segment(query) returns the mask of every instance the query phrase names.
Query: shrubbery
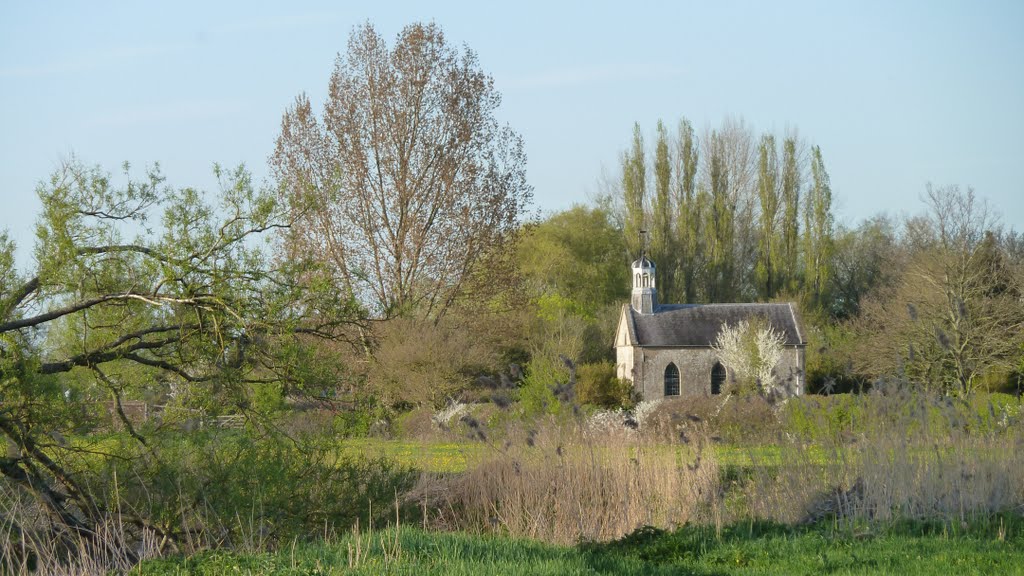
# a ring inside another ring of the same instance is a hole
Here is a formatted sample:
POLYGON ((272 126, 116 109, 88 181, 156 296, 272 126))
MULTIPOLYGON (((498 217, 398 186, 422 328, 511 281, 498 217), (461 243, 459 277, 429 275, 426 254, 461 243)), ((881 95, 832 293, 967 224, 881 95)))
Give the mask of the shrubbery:
POLYGON ((606 408, 629 407, 633 404, 633 387, 630 381, 617 378, 615 364, 607 361, 599 363, 582 364, 577 368, 576 399, 579 403, 606 408))

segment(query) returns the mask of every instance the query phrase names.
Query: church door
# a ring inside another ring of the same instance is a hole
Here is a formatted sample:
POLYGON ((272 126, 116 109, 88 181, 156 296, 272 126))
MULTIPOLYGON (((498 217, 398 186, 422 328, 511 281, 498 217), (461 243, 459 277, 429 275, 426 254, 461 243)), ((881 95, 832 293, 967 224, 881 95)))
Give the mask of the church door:
POLYGON ((678 369, 674 363, 670 363, 665 369, 664 378, 664 396, 676 396, 680 395, 680 375, 678 369))
POLYGON ((727 374, 725 369, 721 363, 716 363, 711 371, 711 394, 720 394, 723 385, 726 381, 727 374))

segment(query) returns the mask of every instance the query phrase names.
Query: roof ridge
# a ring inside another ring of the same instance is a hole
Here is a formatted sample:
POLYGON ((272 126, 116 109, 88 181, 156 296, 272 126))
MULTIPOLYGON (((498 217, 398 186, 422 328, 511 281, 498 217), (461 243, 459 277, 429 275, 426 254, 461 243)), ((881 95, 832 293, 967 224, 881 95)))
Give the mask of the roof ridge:
POLYGON ((793 320, 795 330, 797 334, 798 340, 801 344, 805 342, 800 330, 800 325, 796 317, 792 302, 789 302, 788 305, 791 316, 793 320))

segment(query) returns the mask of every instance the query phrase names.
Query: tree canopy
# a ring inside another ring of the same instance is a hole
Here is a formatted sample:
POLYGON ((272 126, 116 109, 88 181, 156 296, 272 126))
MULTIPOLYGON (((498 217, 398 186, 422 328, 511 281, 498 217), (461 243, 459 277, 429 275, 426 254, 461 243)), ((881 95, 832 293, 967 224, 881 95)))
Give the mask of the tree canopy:
POLYGON ((459 296, 477 260, 503 243, 516 228, 532 194, 525 176, 525 156, 522 140, 510 127, 500 125, 495 116, 501 99, 490 77, 482 71, 472 50, 451 47, 436 24, 411 24, 402 30, 391 48, 369 23, 352 32, 347 52, 336 61, 322 115, 318 119, 307 96, 300 95, 284 115, 271 163, 282 193, 289 202, 298 225, 291 236, 289 250, 316 255, 336 271, 335 280, 380 317, 399 315, 441 316, 459 296))

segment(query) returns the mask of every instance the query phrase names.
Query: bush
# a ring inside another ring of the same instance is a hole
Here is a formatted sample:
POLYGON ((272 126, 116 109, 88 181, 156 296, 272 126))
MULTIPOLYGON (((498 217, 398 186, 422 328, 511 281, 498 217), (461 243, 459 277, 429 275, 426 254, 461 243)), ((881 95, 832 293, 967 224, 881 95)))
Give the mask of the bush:
POLYGON ((588 404, 604 408, 628 407, 632 405, 632 385, 629 381, 617 378, 615 364, 606 361, 597 363, 581 364, 577 369, 576 400, 582 404, 588 404))
POLYGON ((666 400, 660 403, 647 419, 646 435, 652 439, 674 442, 698 432, 710 435, 722 442, 734 444, 768 444, 776 441, 783 431, 783 427, 770 403, 759 395, 729 396, 715 395, 711 396, 697 396, 666 400))

